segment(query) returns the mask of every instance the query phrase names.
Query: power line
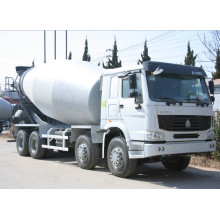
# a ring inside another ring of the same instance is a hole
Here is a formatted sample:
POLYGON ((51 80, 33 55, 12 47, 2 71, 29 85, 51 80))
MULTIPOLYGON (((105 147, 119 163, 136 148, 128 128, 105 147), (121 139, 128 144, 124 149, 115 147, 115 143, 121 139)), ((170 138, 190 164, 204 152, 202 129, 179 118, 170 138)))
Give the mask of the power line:
MULTIPOLYGON (((158 53, 158 54, 162 52, 164 53, 169 52, 175 50, 177 50, 179 52, 184 50, 185 51, 187 49, 186 46, 176 46, 174 47, 170 47, 162 49, 156 50, 151 50, 150 53, 151 55, 157 53, 158 53)), ((140 54, 137 52, 134 54, 133 52, 132 55, 128 54, 120 54, 120 57, 126 58, 129 57, 136 57, 138 56, 139 58, 140 54)), ((198 47, 194 47, 194 51, 196 52, 195 48, 196 48, 198 47)), ((200 44, 195 44, 198 45, 200 44)))
MULTIPOLYGON (((121 52, 132 49, 136 47, 138 47, 143 46, 143 45, 145 41, 143 41, 139 43, 126 48, 120 50, 119 52, 121 52)), ((159 38, 167 35, 171 33, 170 32, 174 33, 173 32, 175 31, 167 31, 169 32, 164 33, 149 40, 147 41, 149 42, 155 40, 159 38)))
POLYGON ((154 43, 150 43, 148 44, 149 48, 151 45, 151 47, 164 45, 164 44, 168 45, 171 44, 173 45, 182 43, 187 41, 194 42, 198 41, 198 38, 197 37, 191 38, 193 37, 189 37, 187 40, 186 37, 183 38, 179 39, 181 40, 177 39, 171 39, 164 41, 154 43), (183 39, 185 40, 182 40, 183 39))
MULTIPOLYGON (((121 54, 124 53, 126 51, 133 50, 138 48, 143 47, 143 45, 145 41, 143 41, 141 42, 136 44, 122 49, 117 52, 121 54)), ((159 40, 161 38, 163 39, 168 37, 169 35, 169 37, 176 31, 169 31, 167 32, 166 32, 162 34, 152 38, 149 40, 147 41, 150 42, 155 40, 159 40)), ((94 62, 98 60, 106 58, 104 57, 106 56, 102 56, 92 59, 93 63, 94 62)), ((175 34, 177 34, 176 32, 175 34)))
POLYGON ((212 64, 212 61, 205 61, 199 60, 196 62, 203 62, 210 63, 211 62, 212 64))
MULTIPOLYGON (((149 42, 151 42, 157 40, 161 39, 160 40, 162 39, 160 38, 164 39, 164 37, 167 38, 169 34, 169 38, 174 31, 169 32, 171 31, 165 33, 150 39, 151 40, 146 41, 149 42)), ((118 51, 120 52, 118 53, 124 53, 125 51, 132 50, 142 47, 144 46, 142 45, 146 42, 144 41, 138 44, 139 45, 129 47, 118 51)))
MULTIPOLYGON (((152 53, 161 52, 167 52, 165 51, 173 49, 186 48, 187 50, 187 47, 183 45, 179 46, 172 47, 168 47, 166 46, 171 46, 171 44, 165 44, 163 43, 161 44, 167 47, 165 49, 155 50, 151 48, 150 51, 151 55, 152 53)), ((194 51, 196 52, 196 50, 197 46, 201 46, 203 44, 200 42, 196 42, 198 43, 194 43, 193 46, 194 51)), ((176 44, 172 44, 172 46, 175 45, 177 45, 177 42, 176 44)), ((120 56, 122 56, 124 55, 120 53, 120 56)), ((148 47, 149 49, 149 45, 148 43, 148 47)), ((179 42, 178 45, 180 44, 179 42)))
MULTIPOLYGON (((135 48, 135 47, 139 47, 144 45, 142 44, 146 41, 142 41, 142 42, 136 44, 122 49, 118 51, 120 53, 127 50, 131 50, 135 48)), ((157 38, 162 37, 168 34, 170 34, 170 32, 174 33, 173 32, 175 31, 168 31, 168 32, 162 34, 151 39, 150 40, 150 41, 155 39, 159 39, 157 38)), ((97 58, 92 59, 94 60, 92 61, 95 61, 99 59, 103 58, 106 56, 101 56, 97 58)))
MULTIPOLYGON (((161 45, 164 45, 166 43, 166 46, 171 45, 166 42, 169 42, 173 45, 179 44, 184 41, 175 41, 178 39, 171 39, 167 41, 161 41, 159 44, 159 45, 156 43, 157 46, 161 45)), ((164 53, 166 50, 170 50, 170 48, 165 48, 167 49, 159 50, 155 50, 157 51, 150 49, 151 53, 163 51, 164 53)), ((197 45, 202 45, 202 43, 198 41, 198 43, 194 43, 193 46, 194 52, 195 50, 197 45)), ((150 42, 150 39, 148 42, 148 49, 150 44, 152 47, 155 46, 155 42, 150 42)), ((194 38, 192 39, 186 40, 191 42, 193 41, 197 41, 198 39, 198 37, 195 38, 195 35, 193 35, 194 38)), ((174 49, 183 48, 187 48, 184 46, 180 46, 182 47, 173 47, 174 49)), ((128 53, 126 52, 123 53, 123 54, 119 52, 120 56, 123 56, 124 53, 128 53)), ((133 50, 138 49, 140 48, 138 47, 134 48, 133 49, 133 50)), ((180 32, 176 33, 175 32, 172 36, 175 34, 179 34, 180 32)), ((178 38, 181 39, 186 39, 186 37, 182 38, 178 38)), ((190 36, 187 38, 191 38, 193 36, 190 36)), ((159 40, 161 40, 160 38, 159 40)))

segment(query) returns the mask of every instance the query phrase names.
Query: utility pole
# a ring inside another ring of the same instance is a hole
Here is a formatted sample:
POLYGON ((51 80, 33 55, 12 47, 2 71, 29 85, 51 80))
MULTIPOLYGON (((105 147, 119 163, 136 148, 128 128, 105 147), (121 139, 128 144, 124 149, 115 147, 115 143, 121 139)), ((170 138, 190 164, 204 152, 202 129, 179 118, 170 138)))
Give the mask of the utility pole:
POLYGON ((54 32, 54 58, 56 61, 56 29, 54 32))
POLYGON ((44 63, 46 63, 46 31, 44 29, 44 63))
POLYGON ((67 59, 67 29, 66 31, 66 61, 67 59))

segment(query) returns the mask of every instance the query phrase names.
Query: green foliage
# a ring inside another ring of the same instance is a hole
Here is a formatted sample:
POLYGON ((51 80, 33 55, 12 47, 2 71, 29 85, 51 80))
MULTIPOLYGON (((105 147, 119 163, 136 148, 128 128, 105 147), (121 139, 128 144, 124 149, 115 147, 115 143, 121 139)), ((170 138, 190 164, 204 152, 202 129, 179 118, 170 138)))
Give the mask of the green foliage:
POLYGON ((72 60, 72 55, 71 50, 69 53, 68 60, 72 60))
POLYGON ((139 64, 143 64, 143 62, 148 61, 152 60, 151 59, 148 54, 147 40, 145 40, 144 49, 143 53, 141 55, 141 61, 139 58, 138 63, 139 64))
POLYGON ((88 42, 86 37, 85 44, 84 52, 82 60, 85 61, 89 61, 90 63, 91 58, 89 53, 88 52, 88 42))
POLYGON ((215 129, 214 127, 215 133, 215 138, 217 147, 216 148, 216 152, 212 152, 211 155, 212 158, 220 160, 220 119, 216 122, 215 123, 215 129))
POLYGON ((108 58, 108 60, 105 66, 103 62, 103 68, 107 69, 111 69, 121 67, 122 65, 121 61, 118 60, 117 51, 118 53, 117 47, 117 43, 115 38, 113 49, 112 51, 112 55, 111 58, 113 59, 108 58))
POLYGON ((218 48, 216 56, 216 60, 215 67, 216 71, 213 75, 213 79, 220 79, 220 51, 218 48))
POLYGON ((185 65, 195 66, 195 61, 197 57, 197 55, 194 56, 194 52, 195 51, 191 50, 190 46, 190 42, 188 42, 187 51, 187 53, 184 61, 185 63, 185 65))
POLYGON ((217 122, 215 119, 215 124, 214 128, 215 134, 214 138, 216 142, 216 151, 214 152, 212 152, 200 153, 194 155, 206 157, 208 159, 219 160, 220 162, 220 117, 217 122))

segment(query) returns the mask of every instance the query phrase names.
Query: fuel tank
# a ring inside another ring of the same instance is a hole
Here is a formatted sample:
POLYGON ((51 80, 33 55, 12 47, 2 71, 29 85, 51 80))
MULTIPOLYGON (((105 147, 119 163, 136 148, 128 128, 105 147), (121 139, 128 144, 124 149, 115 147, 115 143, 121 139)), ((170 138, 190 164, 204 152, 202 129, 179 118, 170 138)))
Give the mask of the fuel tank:
POLYGON ((63 61, 52 61, 27 70, 20 78, 20 84, 23 92, 41 112, 48 116, 64 123, 72 125, 97 125, 100 121, 101 98, 100 85, 100 77, 104 69, 90 62, 82 61, 74 62, 70 60, 63 61))
POLYGON ((12 105, 8 102, 5 100, 1 98, 0 99, 0 120, 7 120, 11 117, 12 113, 12 105))

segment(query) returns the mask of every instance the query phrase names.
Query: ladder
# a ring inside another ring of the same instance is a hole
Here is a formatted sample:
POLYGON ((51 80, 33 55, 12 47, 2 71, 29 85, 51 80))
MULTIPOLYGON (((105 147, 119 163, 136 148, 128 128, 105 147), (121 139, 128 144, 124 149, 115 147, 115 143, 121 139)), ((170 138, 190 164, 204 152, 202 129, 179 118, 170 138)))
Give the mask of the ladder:
POLYGON ((71 131, 71 128, 68 128, 63 131, 59 130, 58 132, 54 132, 54 130, 58 130, 58 128, 50 128, 47 133, 48 134, 42 134, 42 138, 46 138, 47 139, 47 143, 46 145, 42 145, 42 148, 52 149, 56 150, 67 151, 70 149, 67 147, 66 146, 66 140, 68 140, 68 135, 67 137, 66 133, 71 131), (60 142, 62 146, 57 146, 51 145, 51 141, 54 140, 55 140, 60 142), (52 133, 53 131, 53 135, 52 133))

